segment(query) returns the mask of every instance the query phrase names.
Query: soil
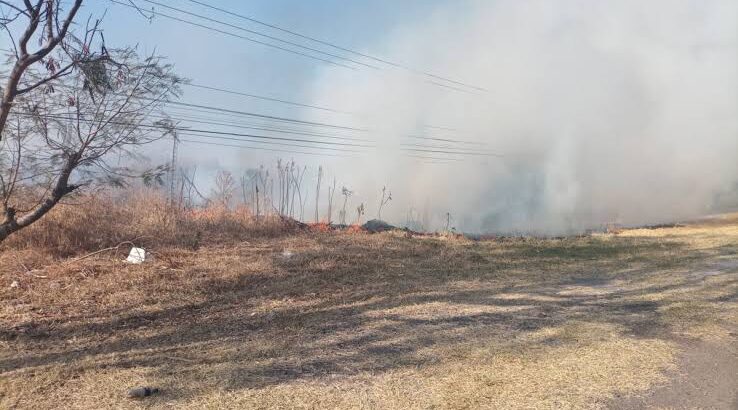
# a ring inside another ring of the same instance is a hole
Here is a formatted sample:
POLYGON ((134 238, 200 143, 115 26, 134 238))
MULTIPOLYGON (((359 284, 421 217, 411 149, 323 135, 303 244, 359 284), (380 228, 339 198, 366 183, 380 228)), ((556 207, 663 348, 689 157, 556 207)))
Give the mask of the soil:
POLYGON ((734 410, 738 409, 738 333, 733 333, 734 341, 730 343, 702 342, 683 342, 684 350, 678 370, 670 375, 671 380, 669 384, 656 387, 642 395, 637 397, 621 398, 615 400, 609 408, 616 410, 655 409, 701 409, 734 410))

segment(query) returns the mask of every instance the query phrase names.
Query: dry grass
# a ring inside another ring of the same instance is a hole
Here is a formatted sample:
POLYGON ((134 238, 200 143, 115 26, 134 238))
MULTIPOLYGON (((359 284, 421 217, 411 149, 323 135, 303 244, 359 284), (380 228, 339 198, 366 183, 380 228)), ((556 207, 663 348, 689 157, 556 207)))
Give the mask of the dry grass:
POLYGON ((185 210, 174 210, 167 205, 167 200, 160 192, 146 189, 131 191, 118 191, 74 198, 56 207, 41 221, 13 235, 2 244, 2 249, 22 249, 40 251, 59 257, 64 257, 114 246, 125 241, 132 241, 141 246, 170 246, 195 249, 203 244, 228 244, 256 237, 280 236, 294 231, 296 227, 275 217, 262 217, 257 220, 248 208, 242 207, 230 210, 215 206, 185 210))
MULTIPOLYGON (((727 219, 682 227, 552 240, 524 239, 476 242, 462 239, 408 238, 393 233, 375 234, 300 231, 262 226, 257 230, 248 219, 218 235, 204 230, 220 228, 197 219, 204 236, 197 251, 182 240, 165 237, 149 244, 159 257, 142 265, 129 265, 107 256, 63 264, 54 261, 62 254, 80 253, 60 240, 43 237, 47 251, 43 252, 28 238, 7 245, 0 255, 0 297, 3 301, 0 338, 0 407, 39 408, 231 408, 599 408, 614 397, 635 394, 663 381, 665 372, 674 368, 681 340, 692 338, 723 340, 738 329, 738 220, 727 219), (138 402, 124 398, 126 390, 139 384, 161 387, 161 394, 138 402), (43 269, 27 274, 21 264, 43 269)), ((84 246, 89 250, 160 228, 152 221, 150 227, 127 228, 119 238, 93 241, 84 246)), ((230 220, 226 213, 210 221, 230 220)))

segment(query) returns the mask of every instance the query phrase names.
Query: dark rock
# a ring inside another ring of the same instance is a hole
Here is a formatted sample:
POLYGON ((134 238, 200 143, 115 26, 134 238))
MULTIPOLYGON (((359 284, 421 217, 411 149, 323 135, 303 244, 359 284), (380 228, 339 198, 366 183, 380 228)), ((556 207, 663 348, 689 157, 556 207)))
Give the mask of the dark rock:
POLYGON ((396 227, 384 221, 376 219, 372 219, 361 226, 365 230, 369 232, 374 233, 386 231, 398 229, 396 227))
POLYGON ((129 398, 141 398, 148 397, 159 392, 159 389, 154 387, 137 387, 129 390, 128 395, 129 398))

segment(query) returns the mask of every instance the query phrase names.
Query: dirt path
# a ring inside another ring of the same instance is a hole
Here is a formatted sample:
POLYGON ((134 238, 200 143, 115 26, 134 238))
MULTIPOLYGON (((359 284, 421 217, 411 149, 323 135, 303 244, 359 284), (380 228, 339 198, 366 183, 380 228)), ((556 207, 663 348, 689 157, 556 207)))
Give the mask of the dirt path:
POLYGON ((618 399, 610 407, 614 410, 656 409, 705 409, 734 410, 738 409, 738 334, 734 334, 735 341, 727 343, 703 342, 688 342, 684 344, 684 351, 679 368, 672 376, 671 384, 657 387, 638 397, 618 399))

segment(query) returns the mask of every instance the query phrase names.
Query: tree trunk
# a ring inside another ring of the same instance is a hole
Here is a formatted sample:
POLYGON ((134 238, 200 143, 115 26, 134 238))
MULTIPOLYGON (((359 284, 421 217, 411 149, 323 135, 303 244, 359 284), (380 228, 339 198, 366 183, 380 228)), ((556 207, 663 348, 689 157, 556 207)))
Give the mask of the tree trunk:
POLYGON ((16 211, 13 207, 8 207, 5 212, 4 219, 0 226, 0 243, 12 234, 30 225, 38 220, 51 210, 62 198, 75 190, 79 186, 69 184, 69 179, 73 170, 77 167, 80 155, 81 154, 77 153, 71 156, 67 159, 63 168, 59 175, 52 191, 49 197, 45 199, 31 211, 20 218, 17 218, 16 211))

